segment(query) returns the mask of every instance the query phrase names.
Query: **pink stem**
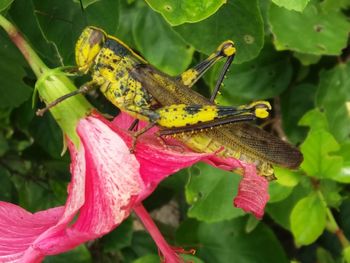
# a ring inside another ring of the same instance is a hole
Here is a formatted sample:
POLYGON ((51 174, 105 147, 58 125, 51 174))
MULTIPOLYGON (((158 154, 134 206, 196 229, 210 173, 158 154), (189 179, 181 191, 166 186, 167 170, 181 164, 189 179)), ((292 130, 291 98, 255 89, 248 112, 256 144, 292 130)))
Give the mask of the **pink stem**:
POLYGON ((133 209, 136 214, 139 218, 155 242, 160 251, 164 257, 164 262, 169 263, 178 263, 183 262, 181 259, 174 251, 169 245, 162 235, 149 214, 142 204, 140 204, 133 209))

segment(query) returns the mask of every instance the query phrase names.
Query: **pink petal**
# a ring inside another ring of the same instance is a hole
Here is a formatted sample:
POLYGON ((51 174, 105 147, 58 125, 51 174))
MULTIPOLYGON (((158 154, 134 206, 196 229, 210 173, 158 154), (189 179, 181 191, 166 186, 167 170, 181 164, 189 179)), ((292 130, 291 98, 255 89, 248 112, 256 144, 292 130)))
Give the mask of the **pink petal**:
MULTIPOLYGON (((40 235, 53 225, 57 224, 64 211, 64 207, 59 207, 40 212, 33 214, 26 211, 20 207, 6 202, 0 202, 0 262, 23 262, 22 258, 25 252, 35 240, 40 235)), ((30 261, 33 262, 40 262, 41 258, 39 254, 36 261, 30 261)))
POLYGON ((234 200, 234 204, 235 206, 243 209, 244 211, 253 213, 257 218, 261 219, 264 213, 264 209, 269 198, 268 189, 268 182, 266 178, 257 174, 255 165, 250 164, 244 164, 244 174, 239 186, 237 197, 234 200))
POLYGON ((133 154, 130 154, 129 148, 118 135, 101 121, 93 117, 89 117, 79 122, 78 131, 86 151, 87 170, 86 187, 86 201, 84 206, 80 212, 80 217, 85 220, 79 221, 73 226, 81 231, 95 233, 98 237, 109 231, 114 227, 122 222, 129 214, 138 194, 143 190, 143 183, 139 175, 139 164, 133 154))
MULTIPOLYGON (((72 180, 68 189, 69 194, 65 207, 60 207, 33 214, 29 213, 17 206, 5 203, 0 203, 0 262, 40 262, 44 256, 64 252, 86 241, 97 238, 110 231, 124 220, 129 214, 132 208, 149 195, 155 188, 159 182, 169 175, 198 161, 203 160, 221 168, 229 170, 239 167, 245 167, 245 174, 239 188, 239 195, 235 200, 235 204, 247 211, 251 211, 258 217, 263 216, 263 208, 268 200, 267 189, 267 181, 263 178, 256 175, 255 167, 251 165, 246 165, 232 158, 224 159, 217 157, 215 153, 195 153, 182 146, 180 151, 173 148, 164 146, 152 130, 138 139, 135 155, 130 154, 129 149, 132 139, 127 131, 111 124, 100 116, 95 114, 80 121, 78 128, 78 133, 81 139, 81 144, 78 151, 70 142, 69 144, 72 160, 71 168, 72 180), (74 223, 72 223, 79 210, 79 215, 74 223)), ((124 127, 132 122, 132 118, 119 119, 124 127)))
POLYGON ((4 233, 0 239, 0 246, 2 247, 1 262, 40 262, 43 256, 65 252, 86 241, 97 238, 110 231, 124 220, 129 214, 137 196, 143 188, 143 184, 138 172, 139 164, 121 138, 102 122, 95 118, 89 117, 79 122, 78 131, 82 141, 79 151, 76 151, 72 144, 69 144, 72 158, 72 181, 69 187, 69 195, 65 208, 56 208, 34 214, 29 213, 18 207, 7 203, 1 203, 0 218, 0 233, 4 233), (80 208, 79 215, 73 225, 69 225, 80 208), (8 227, 12 220, 16 223, 12 229, 8 227), (6 235, 8 229, 12 230, 6 235), (20 240, 20 246, 16 244, 20 240))
MULTIPOLYGON (((184 145, 172 139, 165 142, 170 146, 166 146, 155 133, 158 129, 154 129, 142 135, 138 138, 135 151, 136 158, 140 164, 140 173, 145 186, 145 188, 139 196, 137 201, 141 201, 151 194, 160 182, 168 176, 182 169, 190 166, 199 161, 205 161, 213 165, 227 170, 231 170, 237 167, 240 167, 240 163, 231 158, 220 158, 215 155, 215 153, 197 153, 190 150, 184 145)), ((129 128, 134 119, 124 113, 120 113, 111 124, 95 114, 95 117, 99 118, 112 128, 115 132, 119 134, 128 145, 131 146, 131 136, 123 129, 118 125, 120 125, 124 128, 129 128)), ((145 122, 140 122, 141 127, 145 127, 145 122)))
MULTIPOLYGON (((64 208, 60 207, 47 210, 32 214, 17 206, 6 203, 1 204, 2 208, 0 215, 1 220, 13 215, 18 215, 21 220, 12 219, 15 221, 13 230, 10 234, 13 240, 20 239, 16 242, 21 242, 25 245, 16 250, 10 239, 1 239, 0 244, 3 248, 3 252, 0 258, 4 260, 0 262, 40 262, 46 253, 45 251, 41 251, 39 247, 41 242, 45 243, 49 246, 55 246, 56 242, 50 242, 51 238, 61 232, 64 232, 66 225, 72 220, 79 209, 84 203, 85 166, 84 155, 84 151, 77 152, 70 144, 72 163, 71 167, 72 171, 72 180, 70 186, 68 199, 64 208), (33 231, 36 227, 36 225, 40 225, 40 229, 33 231), (26 236, 26 240, 21 240, 22 235, 26 236), (13 261, 8 260, 12 258, 13 261)), ((0 232, 6 231, 10 226, 4 223, 0 225, 0 232)))

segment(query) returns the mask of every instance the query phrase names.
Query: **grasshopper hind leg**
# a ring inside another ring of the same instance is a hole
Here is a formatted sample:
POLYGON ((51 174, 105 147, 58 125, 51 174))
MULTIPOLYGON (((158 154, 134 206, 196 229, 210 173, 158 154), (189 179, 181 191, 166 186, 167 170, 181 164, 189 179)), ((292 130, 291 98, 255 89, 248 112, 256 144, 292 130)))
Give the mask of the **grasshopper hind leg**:
POLYGON ((230 56, 225 63, 220 73, 220 75, 217 81, 211 96, 210 99, 211 102, 214 102, 216 98, 219 93, 219 91, 222 85, 223 85, 223 81, 225 77, 227 72, 228 72, 230 65, 231 65, 234 58, 234 56, 230 56))
POLYGON ((182 84, 190 88, 204 75, 207 70, 211 68, 214 64, 223 58, 227 58, 227 59, 221 71, 213 92, 210 99, 213 103, 217 95, 221 86, 225 76, 229 68, 233 61, 236 51, 233 41, 228 40, 223 42, 217 49, 214 53, 213 53, 206 59, 198 64, 194 67, 185 71, 179 76, 177 78, 182 84))

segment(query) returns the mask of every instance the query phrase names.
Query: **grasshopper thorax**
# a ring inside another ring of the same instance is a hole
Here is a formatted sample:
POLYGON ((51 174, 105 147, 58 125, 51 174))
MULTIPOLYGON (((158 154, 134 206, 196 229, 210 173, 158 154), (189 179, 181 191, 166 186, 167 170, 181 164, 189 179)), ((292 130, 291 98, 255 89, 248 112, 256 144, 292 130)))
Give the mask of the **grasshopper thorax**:
POLYGON ((100 51, 107 37, 106 33, 102 30, 98 28, 89 26, 85 28, 79 38, 76 44, 75 50, 75 54, 76 62, 79 71, 83 73, 87 73, 92 66, 96 57, 100 51))

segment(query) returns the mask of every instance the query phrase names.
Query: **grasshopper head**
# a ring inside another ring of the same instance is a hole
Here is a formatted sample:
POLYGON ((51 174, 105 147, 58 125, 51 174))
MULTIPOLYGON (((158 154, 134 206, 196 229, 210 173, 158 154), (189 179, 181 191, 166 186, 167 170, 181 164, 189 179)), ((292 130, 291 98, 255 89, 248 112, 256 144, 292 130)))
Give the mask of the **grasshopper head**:
POLYGON ((80 72, 87 73, 93 64, 95 58, 99 52, 106 38, 106 33, 102 30, 98 28, 94 27, 86 27, 83 31, 78 40, 76 44, 75 51, 76 63, 80 72))

